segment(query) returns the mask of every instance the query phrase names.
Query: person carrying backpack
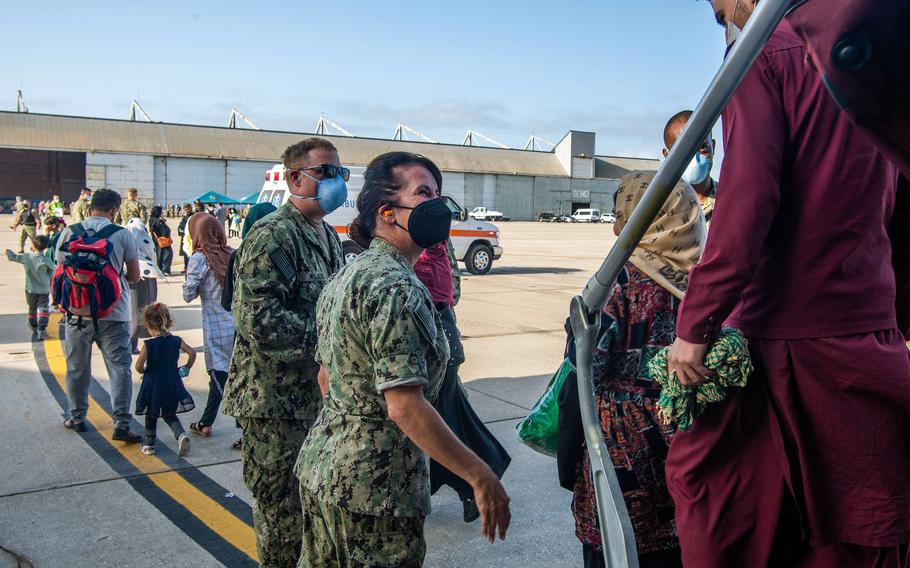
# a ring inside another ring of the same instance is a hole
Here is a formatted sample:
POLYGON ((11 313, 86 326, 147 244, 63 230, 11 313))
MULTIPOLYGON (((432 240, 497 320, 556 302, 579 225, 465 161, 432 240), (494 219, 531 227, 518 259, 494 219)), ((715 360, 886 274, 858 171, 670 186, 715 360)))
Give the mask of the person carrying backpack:
POLYGON ((101 189, 94 192, 86 219, 65 228, 60 237, 56 255, 57 267, 52 287, 54 302, 66 315, 65 343, 64 348, 67 369, 66 382, 68 406, 65 428, 84 433, 87 429, 85 422, 91 378, 91 353, 93 343, 97 343, 102 353, 109 374, 112 415, 114 422, 113 439, 130 443, 138 443, 142 437, 130 430, 132 389, 130 342, 130 327, 131 317, 129 284, 139 281, 140 273, 135 240, 125 229, 111 223, 121 204, 121 197, 114 191, 101 189))

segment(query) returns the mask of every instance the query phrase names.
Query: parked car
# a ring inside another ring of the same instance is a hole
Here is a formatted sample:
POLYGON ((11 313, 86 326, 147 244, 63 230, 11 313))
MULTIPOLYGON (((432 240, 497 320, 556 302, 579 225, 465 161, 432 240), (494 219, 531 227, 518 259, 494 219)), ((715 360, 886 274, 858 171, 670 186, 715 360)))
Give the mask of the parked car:
POLYGON ((485 207, 476 207, 468 213, 468 216, 474 219, 488 221, 507 221, 511 219, 501 212, 489 209, 485 207))
POLYGON ((539 212, 537 215, 537 220, 540 222, 559 222, 554 220, 559 215, 551 212, 539 212))
POLYGON ((557 223, 572 223, 576 222, 572 216, 565 214, 558 214, 550 221, 557 223))
POLYGON ((616 219, 614 214, 612 213, 606 213, 601 216, 601 220, 599 220, 603 223, 615 223, 616 219))
POLYGON ((599 209, 584 208, 576 210, 572 217, 576 222, 599 222, 601 219, 601 214, 599 209))

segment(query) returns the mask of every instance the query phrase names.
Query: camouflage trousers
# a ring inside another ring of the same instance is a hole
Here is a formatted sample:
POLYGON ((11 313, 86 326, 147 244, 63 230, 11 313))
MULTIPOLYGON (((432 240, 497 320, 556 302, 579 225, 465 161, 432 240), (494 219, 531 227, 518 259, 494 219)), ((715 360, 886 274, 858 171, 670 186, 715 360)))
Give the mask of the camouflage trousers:
POLYGON ((22 225, 20 228, 19 240, 19 244, 20 252, 25 251, 24 246, 27 239, 33 244, 36 236, 36 226, 32 225, 22 225))
POLYGON ((373 516, 344 510, 333 504, 323 502, 301 485, 300 495, 303 511, 303 541, 298 568, 321 568, 329 566, 340 568, 413 568, 422 566, 426 550, 423 533, 424 517, 373 516))
POLYGON ((287 568, 296 566, 301 546, 301 512, 297 479, 293 473, 293 468, 301 446, 312 425, 312 420, 269 418, 252 418, 238 417, 238 421, 243 430, 242 441, 243 479, 254 498, 253 515, 260 566, 264 568, 287 568))

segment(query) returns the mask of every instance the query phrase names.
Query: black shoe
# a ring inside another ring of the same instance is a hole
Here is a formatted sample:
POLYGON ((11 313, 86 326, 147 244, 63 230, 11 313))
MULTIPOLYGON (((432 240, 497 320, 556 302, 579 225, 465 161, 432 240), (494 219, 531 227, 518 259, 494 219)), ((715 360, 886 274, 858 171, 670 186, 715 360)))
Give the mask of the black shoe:
POLYGON ((112 437, 113 440, 117 441, 121 441, 129 443, 139 443, 141 440, 141 436, 133 432, 127 428, 115 428, 112 437))
POLYGON ((76 420, 72 418, 69 418, 64 421, 64 426, 68 429, 72 430, 76 432, 86 432, 87 428, 83 420, 76 420))
POLYGON ((473 500, 469 498, 462 501, 463 505, 463 518, 464 522, 469 523, 474 521, 479 518, 480 514, 477 508, 476 504, 473 500))

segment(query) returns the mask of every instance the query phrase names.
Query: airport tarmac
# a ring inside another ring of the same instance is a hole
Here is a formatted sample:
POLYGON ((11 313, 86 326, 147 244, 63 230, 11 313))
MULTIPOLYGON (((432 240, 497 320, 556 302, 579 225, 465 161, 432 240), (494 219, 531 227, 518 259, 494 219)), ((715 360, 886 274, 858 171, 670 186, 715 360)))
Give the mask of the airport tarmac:
MULTIPOLYGON (((240 457, 230 444, 239 437, 232 418, 220 415, 211 438, 194 437, 191 454, 182 459, 161 425, 158 455, 145 457, 136 446, 111 441, 107 376, 99 351, 94 352, 90 431, 82 435, 63 429, 65 359, 55 325, 48 342, 32 343, 27 327, 23 269, 0 258, 5 267, 0 273, 0 381, 4 386, 0 409, 0 546, 0 565, 16 566, 13 554, 31 559, 35 566, 147 567, 158 566, 255 566, 255 549, 250 496, 242 481, 240 457)), ((512 523, 506 541, 490 545, 480 537, 479 522, 464 524, 458 496, 446 487, 433 497, 433 511, 426 523, 427 567, 511 567, 580 565, 581 553, 569 507, 572 495, 558 486, 554 459, 536 453, 519 442, 513 428, 535 402, 562 359, 565 340, 563 327, 570 298, 580 291, 615 239, 611 224, 500 223, 504 254, 487 276, 464 275, 462 297, 456 311, 467 353, 460 373, 475 409, 512 455, 512 463, 503 480, 512 501, 512 523)), ((182 276, 159 283, 159 301, 170 305, 178 321, 174 332, 202 351, 201 310, 199 303, 185 304, 181 296, 182 276)), ((200 417, 209 385, 202 357, 186 383, 198 407, 180 418, 186 426, 200 417)), ((11 215, 0 215, 0 251, 18 242, 9 228, 11 215)), ((134 397, 140 380, 134 377, 134 397)))

